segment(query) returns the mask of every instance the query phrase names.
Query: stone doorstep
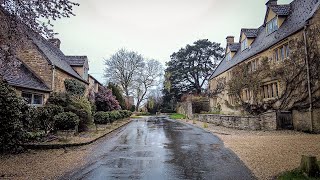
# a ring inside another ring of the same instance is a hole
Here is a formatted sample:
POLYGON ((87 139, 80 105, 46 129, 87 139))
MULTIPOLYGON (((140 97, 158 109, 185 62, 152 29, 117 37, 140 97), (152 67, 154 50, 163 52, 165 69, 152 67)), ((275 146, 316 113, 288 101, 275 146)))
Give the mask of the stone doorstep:
POLYGON ((22 144, 22 146, 28 149, 59 149, 69 147, 76 147, 90 144, 113 132, 118 129, 123 127, 132 122, 132 120, 128 120, 130 121, 126 122, 120 126, 111 130, 112 131, 107 132, 96 138, 92 140, 86 142, 78 143, 68 143, 60 144, 62 143, 52 144, 22 144))

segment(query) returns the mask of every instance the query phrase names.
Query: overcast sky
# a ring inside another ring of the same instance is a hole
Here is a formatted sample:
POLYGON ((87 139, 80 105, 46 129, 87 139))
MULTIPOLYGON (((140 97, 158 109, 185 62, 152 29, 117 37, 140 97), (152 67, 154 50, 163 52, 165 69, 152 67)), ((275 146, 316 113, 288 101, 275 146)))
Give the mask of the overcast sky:
MULTIPOLYGON (((89 59, 90 73, 104 84, 105 80, 103 77, 104 67, 104 60, 121 48, 125 48, 136 51, 149 58, 154 58, 164 63, 170 60, 170 55, 186 45, 190 44, 199 39, 208 39, 212 41, 220 43, 225 48, 225 40, 226 36, 231 35, 235 36, 236 41, 238 41, 241 28, 258 28, 263 22, 266 10, 266 0, 73 0, 81 5, 75 8, 74 12, 77 16, 67 19, 62 19, 55 23, 54 30, 60 35, 56 36, 61 40, 61 49, 67 55, 87 55, 89 59)), ((278 0, 278 4, 287 4, 293 0, 278 0)))

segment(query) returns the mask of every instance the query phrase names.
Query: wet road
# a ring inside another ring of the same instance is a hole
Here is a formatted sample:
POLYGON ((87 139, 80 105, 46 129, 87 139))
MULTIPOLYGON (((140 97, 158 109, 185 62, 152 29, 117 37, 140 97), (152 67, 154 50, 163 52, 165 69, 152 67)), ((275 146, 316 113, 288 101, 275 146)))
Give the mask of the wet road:
POLYGON ((71 179, 149 179, 155 180, 159 179, 231 179, 235 180, 242 179, 253 179, 251 172, 239 159, 233 152, 224 147, 223 143, 215 136, 201 129, 162 117, 157 118, 153 117, 147 121, 141 120, 132 122, 110 138, 100 142, 94 150, 90 159, 86 166, 74 172, 64 178, 71 179))

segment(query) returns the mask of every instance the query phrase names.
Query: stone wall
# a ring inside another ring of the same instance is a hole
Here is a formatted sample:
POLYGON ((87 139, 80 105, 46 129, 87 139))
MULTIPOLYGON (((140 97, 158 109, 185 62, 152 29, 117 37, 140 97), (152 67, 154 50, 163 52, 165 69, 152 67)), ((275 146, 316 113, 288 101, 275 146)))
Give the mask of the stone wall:
MULTIPOLYGON (((298 131, 311 131, 311 125, 310 116, 310 112, 308 111, 300 111, 294 110, 292 113, 293 117, 293 121, 294 129, 298 131)), ((320 109, 314 109, 312 113, 313 119, 313 131, 317 133, 320 133, 320 109)))
POLYGON ((38 49, 31 41, 30 39, 25 41, 23 47, 19 50, 18 55, 19 59, 25 63, 38 77, 42 79, 47 86, 51 89, 52 83, 52 68, 48 61, 44 56, 38 49))
POLYGON ((187 101, 185 102, 181 102, 177 104, 177 113, 186 115, 188 119, 192 119, 193 118, 192 107, 192 103, 191 101, 187 101))
MULTIPOLYGON (((55 70, 54 87, 53 92, 64 92, 66 91, 65 87, 64 82, 66 79, 74 79, 78 80, 77 79, 64 72, 57 68, 55 70)), ((89 95, 88 94, 88 84, 85 83, 79 80, 79 82, 80 82, 86 86, 85 96, 89 95)))
POLYGON ((193 115, 193 119, 213 124, 217 126, 221 126, 225 127, 230 128, 245 130, 277 130, 276 111, 271 111, 273 112, 268 112, 263 114, 259 116, 235 116, 231 115, 209 114, 195 114, 193 115))

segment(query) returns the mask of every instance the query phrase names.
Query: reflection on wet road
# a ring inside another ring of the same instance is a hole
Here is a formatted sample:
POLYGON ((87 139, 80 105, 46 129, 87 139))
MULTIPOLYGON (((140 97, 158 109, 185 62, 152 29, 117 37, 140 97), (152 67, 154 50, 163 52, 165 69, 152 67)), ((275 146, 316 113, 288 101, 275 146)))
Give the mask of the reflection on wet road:
POLYGON ((160 179, 232 179, 236 180, 241 179, 253 179, 251 173, 248 169, 239 159, 234 153, 224 147, 222 142, 215 136, 201 129, 162 117, 151 117, 148 121, 142 120, 132 122, 112 137, 101 142, 92 153, 92 157, 85 167, 71 174, 67 179, 160 179))

